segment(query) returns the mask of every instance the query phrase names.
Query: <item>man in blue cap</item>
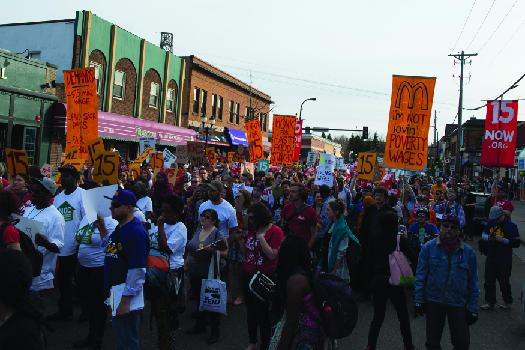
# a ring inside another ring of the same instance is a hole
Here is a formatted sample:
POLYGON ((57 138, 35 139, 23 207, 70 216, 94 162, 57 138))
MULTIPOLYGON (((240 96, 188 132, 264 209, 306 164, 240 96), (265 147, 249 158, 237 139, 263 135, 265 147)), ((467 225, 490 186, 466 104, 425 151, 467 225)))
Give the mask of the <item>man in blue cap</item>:
POLYGON ((97 219, 94 224, 99 230, 102 241, 100 246, 106 249, 106 254, 104 264, 104 285, 105 297, 109 297, 111 288, 116 285, 125 284, 120 303, 116 310, 116 317, 111 318, 115 335, 116 349, 139 349, 139 332, 140 310, 130 310, 130 301, 134 296, 139 295, 145 281, 146 263, 149 252, 149 237, 140 220, 134 217, 134 208, 137 201, 132 192, 125 190, 118 190, 113 197, 104 197, 111 200, 110 210, 113 218, 119 222, 113 233, 108 233, 103 217, 97 214, 97 219))

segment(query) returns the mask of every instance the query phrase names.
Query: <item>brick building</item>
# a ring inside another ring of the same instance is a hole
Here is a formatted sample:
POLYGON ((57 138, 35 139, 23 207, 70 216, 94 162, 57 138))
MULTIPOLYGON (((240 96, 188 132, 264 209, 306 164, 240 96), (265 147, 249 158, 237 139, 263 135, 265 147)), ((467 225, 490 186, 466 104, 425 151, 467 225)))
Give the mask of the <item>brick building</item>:
POLYGON ((181 124, 181 101, 185 60, 87 11, 77 11, 75 19, 43 22, 0 25, 0 46, 18 52, 28 48, 32 52, 37 52, 41 59, 52 56, 58 60, 59 68, 56 81, 58 102, 55 109, 50 164, 58 166, 64 158, 67 108, 63 82, 63 70, 76 68, 93 67, 96 71, 99 117, 98 134, 103 138, 106 149, 117 149, 124 160, 135 159, 139 152, 138 142, 140 136, 152 136, 156 138, 156 144, 174 150, 173 147, 194 140, 196 133, 181 124))
POLYGON ((208 119, 206 125, 208 126, 211 118, 215 119, 216 137, 209 137, 209 143, 215 146, 216 152, 225 156, 230 147, 238 144, 242 138, 246 140, 244 122, 254 119, 258 119, 261 127, 263 143, 269 153, 268 131, 270 126, 269 116, 270 104, 272 104, 271 97, 199 58, 192 55, 183 58, 185 62, 185 77, 181 105, 181 126, 188 127, 197 131, 202 125, 200 117, 204 116, 208 119))

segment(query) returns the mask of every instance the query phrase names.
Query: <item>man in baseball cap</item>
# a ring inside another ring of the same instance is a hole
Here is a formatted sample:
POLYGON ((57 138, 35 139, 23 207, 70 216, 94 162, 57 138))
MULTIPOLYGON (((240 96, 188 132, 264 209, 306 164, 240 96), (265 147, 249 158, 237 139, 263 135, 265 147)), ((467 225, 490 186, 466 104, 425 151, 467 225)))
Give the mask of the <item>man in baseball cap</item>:
POLYGON ((62 167, 58 168, 58 170, 61 174, 62 175, 67 172, 68 173, 77 180, 80 178, 80 172, 73 166, 69 164, 62 167))
POLYGON ((137 201, 135 196, 131 191, 127 190, 120 190, 120 189, 116 191, 114 196, 112 197, 104 196, 104 197, 113 201, 121 203, 125 205, 129 205, 133 207, 135 207, 137 201))
POLYGON ((263 202, 268 208, 273 217, 273 211, 268 201, 267 201, 261 198, 265 189, 265 186, 263 182, 258 181, 253 183, 253 187, 252 194, 253 203, 263 202))
POLYGON ((45 189, 49 191, 52 196, 54 196, 56 192, 57 188, 57 186, 55 182, 49 178, 45 177, 42 177, 38 178, 34 177, 31 180, 35 183, 40 183, 45 189))

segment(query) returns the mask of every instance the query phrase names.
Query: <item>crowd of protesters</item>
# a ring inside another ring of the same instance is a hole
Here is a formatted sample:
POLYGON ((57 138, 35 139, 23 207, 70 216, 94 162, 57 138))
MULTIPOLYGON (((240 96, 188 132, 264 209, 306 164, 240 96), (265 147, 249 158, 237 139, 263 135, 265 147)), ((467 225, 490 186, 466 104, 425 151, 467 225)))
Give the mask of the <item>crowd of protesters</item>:
POLYGON ((211 327, 207 342, 212 345, 220 340, 221 313, 201 311, 200 291, 213 260, 219 259, 219 278, 227 283, 226 304, 247 307, 245 349, 334 349, 337 343, 327 337, 319 318, 319 306, 313 302, 311 279, 317 265, 323 273, 334 275, 351 286, 359 303, 373 298, 374 314, 368 333, 368 349, 375 349, 389 298, 398 316, 405 349, 414 349, 405 289, 390 283, 389 255, 399 248, 412 263, 415 279, 413 291, 415 313, 426 316, 426 348, 439 349, 446 316, 450 325, 452 343, 455 349, 467 349, 470 341, 469 328, 478 318, 479 283, 476 255, 466 241, 472 241, 475 234, 473 222, 476 199, 472 192, 491 188, 485 210, 488 221, 482 236, 488 247, 485 274, 486 303, 480 309, 491 311, 496 303, 496 279, 500 284, 504 302, 499 308, 509 309, 513 301, 509 284, 512 248, 519 247, 519 232, 510 217, 514 209, 506 186, 500 186, 498 175, 491 184, 481 181, 459 185, 457 180, 416 176, 410 178, 400 175, 391 184, 397 195, 377 184, 360 186, 355 176, 342 171, 335 171, 333 184, 317 186, 314 173, 303 167, 233 175, 226 160, 212 174, 204 167, 191 169, 178 164, 186 173, 183 190, 175 192, 165 171, 154 171, 148 163, 136 179, 127 171, 120 172, 117 192, 111 197, 100 198, 100 205, 109 207, 112 215, 88 222, 82 199, 82 192, 108 184, 94 182, 89 164, 80 171, 69 164, 60 168, 60 185, 41 175, 39 168, 32 167, 29 175, 17 175, 11 184, 3 178, 0 194, 0 281, 0 349, 15 349, 11 336, 23 335, 24 349, 41 349, 47 331, 60 333, 60 322, 73 319, 73 300, 76 294, 83 305, 78 322, 88 322, 88 332, 71 345, 75 348, 101 349, 104 338, 104 329, 109 323, 113 327, 116 349, 139 349, 139 322, 145 308, 149 308, 156 322, 158 349, 175 349, 180 314, 190 309, 196 324, 184 331, 190 335, 207 333, 207 316, 211 327), (35 235, 34 243, 42 258, 41 271, 35 274, 23 250, 21 233, 13 226, 18 216, 42 222, 44 228, 35 235), (251 282, 260 271, 275 284, 274 300, 264 300, 252 290, 251 282), (155 279, 156 284, 146 280, 146 267, 150 259, 163 259, 168 267, 167 277, 155 279), (44 298, 55 288, 59 294, 58 311, 52 314, 46 312, 44 298), (105 302, 118 285, 123 285, 120 303, 109 311, 105 302), (144 295, 145 307, 134 308, 132 300, 144 295), (218 241, 227 249, 215 250, 218 241), (195 299, 195 309, 187 303, 195 299), (233 288, 237 277, 239 290, 233 288))

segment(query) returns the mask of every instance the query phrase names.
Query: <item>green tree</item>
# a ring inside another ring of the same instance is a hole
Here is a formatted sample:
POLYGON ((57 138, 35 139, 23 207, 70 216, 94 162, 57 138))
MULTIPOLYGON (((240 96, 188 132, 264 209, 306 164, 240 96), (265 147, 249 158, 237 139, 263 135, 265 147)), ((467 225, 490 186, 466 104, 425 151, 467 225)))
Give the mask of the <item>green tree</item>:
POLYGON ((322 133, 321 137, 324 138, 326 138, 325 132, 322 132, 322 133))
POLYGON ((332 137, 330 132, 327 137, 327 139, 332 141, 332 137))
POLYGON ((361 136, 356 135, 352 135, 348 140, 348 144, 347 148, 348 152, 344 152, 347 154, 344 156, 348 157, 350 152, 354 152, 353 153, 354 162, 357 158, 357 156, 360 152, 364 152, 368 150, 368 147, 364 141, 361 137, 361 136))

